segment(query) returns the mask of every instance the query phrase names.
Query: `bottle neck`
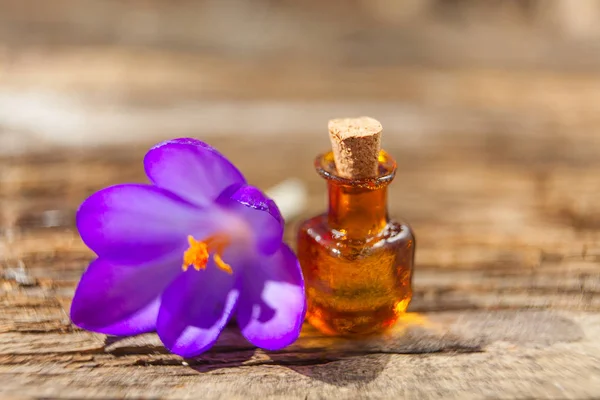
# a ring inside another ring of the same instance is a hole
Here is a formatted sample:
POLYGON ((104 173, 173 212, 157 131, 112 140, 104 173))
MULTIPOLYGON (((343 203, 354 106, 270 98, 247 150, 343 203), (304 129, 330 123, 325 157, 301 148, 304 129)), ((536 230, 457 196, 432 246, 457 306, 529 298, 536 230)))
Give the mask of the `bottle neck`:
POLYGON ((387 185, 383 185, 377 188, 369 189, 346 186, 333 181, 328 182, 329 205, 328 220, 330 227, 344 234, 346 237, 358 239, 377 235, 384 229, 387 224, 388 219, 387 210, 387 185))

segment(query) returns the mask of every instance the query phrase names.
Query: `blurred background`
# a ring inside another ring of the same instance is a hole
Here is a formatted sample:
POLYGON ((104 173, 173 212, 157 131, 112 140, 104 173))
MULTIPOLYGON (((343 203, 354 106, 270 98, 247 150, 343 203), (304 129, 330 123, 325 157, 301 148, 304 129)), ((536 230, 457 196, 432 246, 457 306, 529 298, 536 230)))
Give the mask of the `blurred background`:
POLYGON ((454 135, 453 141, 491 140, 492 147, 508 138, 531 152, 540 136, 553 135, 566 152, 574 146, 572 136, 583 137, 597 144, 600 119, 600 2, 595 0, 405 0, 201 0, 51 0, 0 0, 0 153, 13 154, 57 147, 81 147, 140 141, 150 143, 164 138, 190 135, 205 138, 228 135, 268 137, 280 136, 306 143, 302 136, 313 134, 327 147, 326 123, 329 118, 367 114, 381 120, 386 131, 385 140, 423 148, 436 135, 454 135))
MULTIPOLYGON (((141 160, 148 147, 163 139, 186 136, 201 138, 220 149, 263 191, 289 178, 299 178, 308 188, 308 204, 295 215, 298 220, 324 210, 326 204, 324 183, 311 168, 315 155, 330 147, 326 122, 331 118, 367 115, 383 122, 383 146, 398 160, 398 177, 390 191, 390 211, 411 221, 421 238, 417 263, 434 267, 525 260, 528 266, 537 263, 541 253, 563 246, 565 251, 579 253, 600 240, 600 174, 600 0, 327 0, 52 0, 0 0, 0 224, 10 233, 8 249, 17 258, 22 241, 16 235, 43 226, 65 227, 74 237, 73 214, 85 196, 110 184, 145 181, 141 160), (487 248, 471 259, 460 249, 485 243, 504 249, 492 255, 487 248), (515 243, 528 247, 525 256, 515 256, 515 243)), ((77 280, 83 265, 77 264, 73 276, 77 280)))

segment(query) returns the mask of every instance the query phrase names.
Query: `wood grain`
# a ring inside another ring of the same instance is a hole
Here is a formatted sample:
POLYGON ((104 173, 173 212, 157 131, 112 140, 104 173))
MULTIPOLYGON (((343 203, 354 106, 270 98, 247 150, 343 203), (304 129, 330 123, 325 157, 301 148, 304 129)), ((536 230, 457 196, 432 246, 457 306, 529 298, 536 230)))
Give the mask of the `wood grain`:
POLYGON ((123 2, 1 0, 0 5, 0 397, 5 398, 339 399, 352 398, 514 398, 591 399, 600 397, 600 85, 599 65, 600 9, 596 0, 537 0, 498 2, 420 0, 292 1, 142 0, 123 2), (199 136, 219 148, 243 170, 250 182, 264 189, 295 176, 307 184, 310 198, 304 214, 288 223, 285 239, 293 245, 299 220, 325 210, 325 184, 312 169, 313 156, 329 147, 325 121, 338 116, 367 114, 381 120, 385 129, 382 145, 398 162, 398 175, 390 190, 390 214, 408 219, 418 236, 413 300, 406 318, 386 335, 359 342, 323 337, 306 325, 299 342, 279 352, 264 352, 249 345, 229 326, 213 349, 201 357, 185 360, 167 353, 154 333, 132 338, 114 338, 82 331, 70 324, 68 312, 75 285, 92 256, 75 232, 74 213, 85 196, 115 183, 144 181, 141 159, 152 142, 175 136, 199 136))
MULTIPOLYGON (((74 229, 73 213, 84 197, 108 184, 144 181, 141 159, 150 142, 133 146, 49 152, 0 158, 0 262, 2 277, 0 289, 0 393, 6 397, 133 398, 316 398, 594 398, 600 396, 600 187, 598 141, 577 135, 557 143, 556 136, 522 137, 518 146, 506 131, 501 136, 484 132, 480 135, 434 135, 418 151, 402 145, 402 140, 391 140, 383 147, 399 160, 398 176, 391 187, 389 203, 391 214, 408 218, 418 236, 414 299, 406 318, 387 335, 357 342, 322 336, 307 325, 299 342, 279 352, 258 351, 243 340, 234 327, 228 327, 215 347, 202 357, 185 360, 167 353, 154 333, 132 338, 113 338, 78 330, 69 323, 68 311, 75 284, 92 255, 82 244, 74 229)), ((306 181, 310 194, 307 211, 300 219, 325 210, 324 183, 311 168, 313 156, 327 147, 326 132, 323 137, 302 136, 295 141, 284 138, 217 138, 211 142, 238 164, 250 181, 264 189, 292 175, 306 181)), ((293 245, 296 221, 289 221, 286 238, 293 245)))

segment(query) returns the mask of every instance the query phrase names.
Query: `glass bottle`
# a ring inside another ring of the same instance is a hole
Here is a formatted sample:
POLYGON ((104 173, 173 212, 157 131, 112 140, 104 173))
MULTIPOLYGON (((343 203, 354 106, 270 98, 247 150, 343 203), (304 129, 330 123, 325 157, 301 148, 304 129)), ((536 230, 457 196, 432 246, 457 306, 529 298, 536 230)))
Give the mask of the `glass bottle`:
POLYGON ((336 335, 361 335, 379 332, 394 324, 406 310, 412 295, 411 285, 415 240, 411 229, 407 224, 389 220, 387 210, 387 187, 394 178, 397 163, 382 150, 379 154, 379 175, 373 178, 347 179, 337 175, 332 151, 315 159, 315 169, 327 181, 329 201, 328 212, 305 221, 299 228, 298 241, 298 255, 305 278, 308 304, 307 318, 310 323, 325 334, 336 335))

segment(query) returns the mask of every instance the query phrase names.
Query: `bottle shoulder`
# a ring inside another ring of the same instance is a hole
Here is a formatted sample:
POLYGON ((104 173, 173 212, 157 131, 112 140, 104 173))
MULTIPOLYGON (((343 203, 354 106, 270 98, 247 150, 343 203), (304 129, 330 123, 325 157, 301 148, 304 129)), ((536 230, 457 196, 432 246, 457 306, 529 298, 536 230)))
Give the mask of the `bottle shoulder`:
MULTIPOLYGON (((322 214, 306 220, 299 225, 299 236, 307 236, 318 242, 325 241, 347 241, 344 233, 331 228, 328 223, 327 214, 322 214)), ((409 224, 401 220, 392 219, 388 221, 386 227, 378 234, 364 239, 365 242, 377 242, 384 241, 390 244, 415 240, 415 236, 413 231, 409 224)))
POLYGON ((384 230, 383 235, 389 240, 400 241, 415 240, 415 236, 411 226, 407 223, 401 220, 390 220, 384 230))

